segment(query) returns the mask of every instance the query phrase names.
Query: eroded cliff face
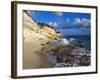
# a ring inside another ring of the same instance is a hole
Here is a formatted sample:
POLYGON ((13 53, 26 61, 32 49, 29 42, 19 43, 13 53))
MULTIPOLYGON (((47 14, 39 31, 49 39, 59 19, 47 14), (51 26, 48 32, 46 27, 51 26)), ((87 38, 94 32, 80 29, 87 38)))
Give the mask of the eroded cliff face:
POLYGON ((27 42, 31 41, 42 38, 42 39, 47 40, 47 37, 43 35, 40 34, 40 29, 37 23, 34 21, 32 19, 26 12, 23 12, 23 20, 24 34, 24 41, 29 41, 27 42))
POLYGON ((43 36, 44 35, 49 38, 53 39, 58 38, 62 36, 62 34, 55 31, 56 30, 48 26, 43 25, 45 26, 43 26, 40 28, 40 32, 43 36))
POLYGON ((49 39, 59 38, 60 37, 60 33, 57 33, 53 28, 43 25, 42 27, 38 25, 38 23, 36 21, 32 20, 32 18, 27 14, 29 13, 23 12, 23 26, 24 32, 23 30, 24 34, 23 32, 24 40, 24 48, 23 63, 23 68, 26 69, 39 68, 43 68, 41 67, 46 68, 51 67, 51 64, 42 57, 41 58, 41 54, 37 54, 36 52, 40 50, 43 46, 44 45, 48 42, 49 39))
MULTIPOLYGON (((40 35, 38 37, 41 35, 42 38, 43 36, 47 38, 51 38, 52 39, 61 37, 63 35, 60 33, 56 32, 56 30, 48 25, 44 25, 40 26, 36 21, 32 20, 32 18, 27 14, 29 13, 23 12, 23 20, 24 18, 23 22, 24 26, 24 31, 28 30, 29 31, 36 33, 38 35, 40 35)), ((34 35, 35 35, 35 34, 34 33, 34 35)))
POLYGON ((32 18, 27 14, 29 13, 23 12, 23 19, 24 29, 32 30, 35 31, 39 31, 39 27, 36 22, 32 20, 32 18))
POLYGON ((24 51, 23 56, 23 69, 30 69, 44 67, 49 66, 47 65, 44 64, 49 64, 47 63, 49 62, 46 62, 43 58, 42 60, 40 55, 35 52, 39 50, 40 50, 42 46, 40 45, 42 44, 46 44, 46 43, 48 40, 48 38, 43 35, 42 36, 39 32, 39 27, 37 23, 31 19, 31 17, 25 12, 23 12, 23 26, 24 32, 23 30, 24 34, 23 32, 24 40, 24 44, 23 49, 24 47, 23 51, 24 49, 23 53, 24 51), (43 66, 41 66, 41 64, 43 64, 45 65, 43 66))

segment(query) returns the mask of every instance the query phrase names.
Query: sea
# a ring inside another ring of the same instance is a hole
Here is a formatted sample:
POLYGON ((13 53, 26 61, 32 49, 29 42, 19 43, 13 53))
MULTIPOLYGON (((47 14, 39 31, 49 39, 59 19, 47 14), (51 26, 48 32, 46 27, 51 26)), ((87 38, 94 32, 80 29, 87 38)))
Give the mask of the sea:
POLYGON ((91 49, 91 36, 90 35, 86 36, 80 35, 65 35, 64 38, 65 38, 70 41, 71 41, 71 44, 73 44, 82 48, 85 48, 89 50, 91 49))

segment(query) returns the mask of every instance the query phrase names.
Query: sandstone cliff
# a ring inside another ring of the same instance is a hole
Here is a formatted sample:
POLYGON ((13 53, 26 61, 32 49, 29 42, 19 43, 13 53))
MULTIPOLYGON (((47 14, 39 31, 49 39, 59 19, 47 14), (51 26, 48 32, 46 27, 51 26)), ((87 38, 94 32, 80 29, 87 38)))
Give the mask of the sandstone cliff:
POLYGON ((36 53, 36 51, 38 51, 42 48, 43 44, 45 45, 48 41, 50 37, 51 39, 58 38, 62 35, 61 34, 56 32, 54 29, 49 26, 50 27, 43 25, 42 24, 42 28, 36 21, 32 20, 32 18, 27 14, 29 13, 23 12, 23 24, 24 34, 23 32, 24 40, 24 54, 23 61, 24 59, 23 64, 23 68, 25 69, 40 68, 40 67, 43 68, 41 67, 46 68, 51 67, 51 64, 42 57, 41 56, 41 55, 36 53))
POLYGON ((60 33, 56 32, 56 30, 50 26, 46 24, 42 25, 38 24, 36 21, 32 20, 32 18, 27 14, 29 13, 23 12, 23 16, 24 20, 23 25, 24 23, 24 30, 29 30, 35 33, 37 33, 37 35, 41 35, 43 37, 44 36, 48 38, 51 38, 52 39, 61 37, 63 35, 60 33))

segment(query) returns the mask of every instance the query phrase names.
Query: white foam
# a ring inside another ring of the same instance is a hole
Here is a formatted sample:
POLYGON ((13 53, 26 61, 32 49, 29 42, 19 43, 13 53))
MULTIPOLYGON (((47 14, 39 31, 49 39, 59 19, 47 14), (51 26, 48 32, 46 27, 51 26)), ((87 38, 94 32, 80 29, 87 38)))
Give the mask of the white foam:
POLYGON ((60 43, 62 43, 66 45, 69 45, 69 41, 67 39, 63 38, 61 40, 60 38, 60 43))

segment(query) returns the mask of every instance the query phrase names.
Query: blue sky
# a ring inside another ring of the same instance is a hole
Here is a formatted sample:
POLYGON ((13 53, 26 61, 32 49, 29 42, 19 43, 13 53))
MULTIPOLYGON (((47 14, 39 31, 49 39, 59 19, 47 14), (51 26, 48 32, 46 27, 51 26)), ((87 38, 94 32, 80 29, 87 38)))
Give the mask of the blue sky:
POLYGON ((90 22, 91 18, 91 14, 87 13, 79 13, 65 12, 59 12, 45 11, 28 11, 33 20, 37 21, 38 22, 48 24, 52 26, 58 31, 64 34, 65 35, 90 35, 91 21, 90 22))

